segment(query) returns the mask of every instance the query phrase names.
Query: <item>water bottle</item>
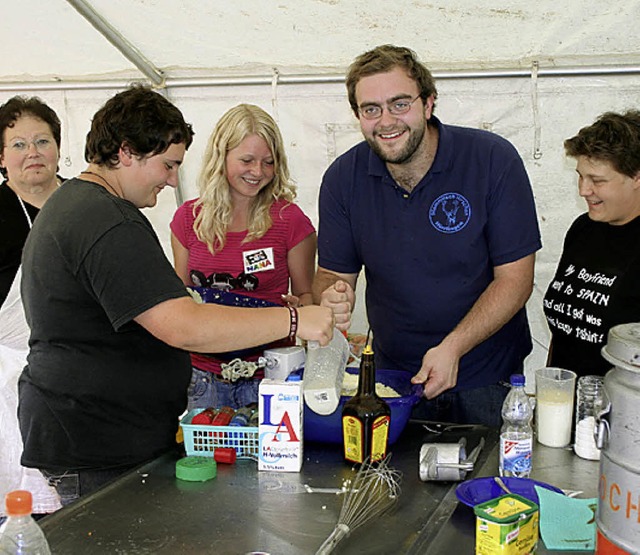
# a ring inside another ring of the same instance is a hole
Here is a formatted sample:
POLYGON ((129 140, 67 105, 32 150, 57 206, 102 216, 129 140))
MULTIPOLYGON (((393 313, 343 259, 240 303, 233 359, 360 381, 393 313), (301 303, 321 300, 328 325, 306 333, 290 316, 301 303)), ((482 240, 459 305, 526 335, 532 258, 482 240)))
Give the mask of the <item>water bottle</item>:
POLYGON ((500 436, 500 451, 499 474, 506 477, 529 477, 531 470, 533 435, 531 424, 533 412, 527 395, 524 389, 525 379, 522 374, 515 374, 510 377, 511 389, 504 401, 501 413, 503 418, 503 423, 500 436))
POLYGON ((0 554, 5 555, 50 555, 50 548, 43 532, 31 515, 32 509, 32 496, 30 492, 23 490, 18 490, 7 493, 5 500, 8 518, 0 530, 0 554))

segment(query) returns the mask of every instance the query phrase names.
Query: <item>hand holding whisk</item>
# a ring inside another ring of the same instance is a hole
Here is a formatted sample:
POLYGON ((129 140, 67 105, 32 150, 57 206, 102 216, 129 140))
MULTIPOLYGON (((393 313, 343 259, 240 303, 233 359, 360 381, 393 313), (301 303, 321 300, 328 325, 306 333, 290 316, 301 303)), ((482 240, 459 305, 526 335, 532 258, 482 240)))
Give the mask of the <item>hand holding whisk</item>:
POLYGON ((372 464, 367 460, 362 464, 344 498, 342 508, 336 526, 331 534, 317 551, 315 555, 326 555, 332 553, 339 542, 350 535, 352 531, 374 518, 382 515, 392 508, 396 503, 400 494, 401 473, 388 466, 390 455, 381 461, 372 464))

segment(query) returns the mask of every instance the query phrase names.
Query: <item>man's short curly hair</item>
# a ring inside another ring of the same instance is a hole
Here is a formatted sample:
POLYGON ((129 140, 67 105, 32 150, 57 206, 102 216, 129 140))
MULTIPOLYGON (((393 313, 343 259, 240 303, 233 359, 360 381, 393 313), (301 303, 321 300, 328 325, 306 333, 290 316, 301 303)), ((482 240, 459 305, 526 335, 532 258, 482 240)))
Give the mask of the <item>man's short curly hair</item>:
POLYGON ((180 110, 160 94, 143 85, 134 85, 126 90, 117 94, 107 101, 94 116, 86 141, 85 150, 85 158, 87 162, 114 168, 119 162, 118 152, 122 146, 128 147, 134 155, 141 157, 163 153, 173 144, 185 144, 186 149, 191 145, 194 133, 190 124, 186 123, 180 110))
POLYGON ((584 156, 588 158, 609 162, 617 172, 630 177, 635 177, 640 171, 640 110, 629 110, 623 113, 607 112, 601 115, 592 125, 582 128, 577 135, 564 141, 565 153, 571 157, 584 156))

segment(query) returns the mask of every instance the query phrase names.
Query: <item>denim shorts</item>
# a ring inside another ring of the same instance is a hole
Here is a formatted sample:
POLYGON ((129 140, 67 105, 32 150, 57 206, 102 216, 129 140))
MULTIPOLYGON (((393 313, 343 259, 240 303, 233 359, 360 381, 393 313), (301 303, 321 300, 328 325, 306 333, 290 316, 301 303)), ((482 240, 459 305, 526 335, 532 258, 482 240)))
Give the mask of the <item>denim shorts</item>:
POLYGON ((188 411, 198 408, 219 408, 227 406, 237 409, 258 401, 258 388, 261 380, 252 378, 246 379, 240 379, 234 382, 230 382, 215 374, 193 368, 191 380, 188 390, 188 411))

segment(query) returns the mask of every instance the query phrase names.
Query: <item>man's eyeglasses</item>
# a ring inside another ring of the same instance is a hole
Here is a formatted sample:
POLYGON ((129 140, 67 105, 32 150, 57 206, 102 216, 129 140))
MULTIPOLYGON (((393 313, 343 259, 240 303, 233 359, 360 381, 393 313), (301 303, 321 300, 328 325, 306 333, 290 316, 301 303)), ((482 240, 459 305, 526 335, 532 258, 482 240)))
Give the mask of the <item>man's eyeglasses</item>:
MULTIPOLYGON (((393 115, 399 115, 407 113, 411 109, 412 105, 421 95, 419 93, 414 99, 401 99, 387 102, 386 107, 388 112, 393 115)), ((376 104, 367 104, 358 108, 358 111, 362 117, 368 120, 373 120, 381 117, 384 109, 383 106, 376 104)))

